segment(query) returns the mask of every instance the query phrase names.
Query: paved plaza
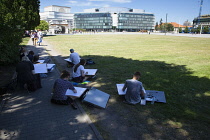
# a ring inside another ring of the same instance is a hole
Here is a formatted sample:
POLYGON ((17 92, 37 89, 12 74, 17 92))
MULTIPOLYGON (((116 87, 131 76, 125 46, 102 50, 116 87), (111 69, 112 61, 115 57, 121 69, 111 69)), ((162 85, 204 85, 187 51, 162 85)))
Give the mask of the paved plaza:
MULTIPOLYGON (((10 140, 8 139, 17 140, 83 140, 81 139, 88 140, 86 139, 95 140, 99 140, 103 139, 100 134, 92 123, 87 115, 81 106, 79 101, 76 102, 78 109, 74 110, 70 105, 55 105, 50 102, 53 83, 59 76, 59 72, 56 68, 54 71, 48 74, 48 77, 42 79, 42 88, 34 92, 29 93, 25 90, 21 91, 16 91, 8 98, 4 100, 4 104, 1 105, 0 122, 0 139, 5 140, 10 140)), ((36 53, 34 54, 38 54, 42 57, 49 57, 49 55, 45 49, 46 43, 42 46, 36 46, 38 47, 31 46, 32 42, 30 40, 27 49, 32 50, 36 53)))

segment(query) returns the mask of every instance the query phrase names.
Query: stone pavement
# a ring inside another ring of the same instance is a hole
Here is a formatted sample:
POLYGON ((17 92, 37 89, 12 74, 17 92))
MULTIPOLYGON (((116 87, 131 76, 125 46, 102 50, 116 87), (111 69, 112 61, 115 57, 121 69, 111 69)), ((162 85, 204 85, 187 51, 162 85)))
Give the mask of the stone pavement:
MULTIPOLYGON (((0 139, 29 140, 79 140, 83 139, 88 140, 101 140, 103 139, 87 115, 82 108, 79 102, 76 102, 78 109, 74 110, 70 105, 57 105, 50 103, 51 93, 53 84, 56 79, 59 78, 59 72, 56 68, 53 72, 49 73, 47 78, 42 78, 42 88, 34 92, 29 93, 26 91, 16 91, 8 98, 0 109, 0 139)), ((38 54, 42 57, 49 57, 47 51, 45 50, 46 44, 45 45, 36 47, 29 45, 27 47, 28 50, 32 50, 36 53, 34 54, 38 54)), ((28 44, 33 44, 30 40, 28 44)))

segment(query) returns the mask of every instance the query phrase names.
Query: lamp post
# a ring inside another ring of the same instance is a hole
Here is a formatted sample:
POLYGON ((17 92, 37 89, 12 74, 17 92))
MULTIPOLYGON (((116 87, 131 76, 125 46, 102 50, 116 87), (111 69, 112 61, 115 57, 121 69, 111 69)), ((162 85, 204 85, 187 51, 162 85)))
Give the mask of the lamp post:
POLYGON ((166 31, 167 21, 167 12, 166 14, 166 19, 165 30, 165 34, 166 36, 166 32, 167 30, 166 31))

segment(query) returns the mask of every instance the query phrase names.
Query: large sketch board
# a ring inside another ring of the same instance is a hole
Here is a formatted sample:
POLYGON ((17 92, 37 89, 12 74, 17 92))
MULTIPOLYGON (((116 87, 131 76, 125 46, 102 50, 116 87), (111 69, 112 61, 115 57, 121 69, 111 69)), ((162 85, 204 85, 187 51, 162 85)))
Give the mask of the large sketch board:
POLYGON ((55 65, 56 64, 47 64, 47 69, 52 69, 55 65))
POLYGON ((73 62, 68 58, 67 59, 63 59, 68 62, 73 62))
POLYGON ((85 98, 83 100, 84 102, 88 102, 89 103, 97 106, 102 108, 106 108, 106 106, 108 102, 110 95, 106 93, 94 88, 94 89, 89 90, 86 94, 85 98))
POLYGON ((116 84, 118 93, 120 95, 125 95, 126 93, 127 88, 123 93, 122 89, 124 86, 124 84, 116 84))
POLYGON ((75 88, 77 91, 77 93, 75 93, 71 90, 69 88, 66 92, 66 96, 71 96, 78 97, 79 98, 87 89, 88 88, 75 87, 75 88))
MULTIPOLYGON (((161 102, 166 103, 166 100, 165 95, 163 91, 148 90, 142 89, 145 91, 146 95, 146 101, 153 101, 153 97, 155 97, 155 102, 161 102)), ((124 93, 122 90, 122 89, 124 85, 125 84, 116 84, 117 90, 119 95, 125 95, 126 93, 126 89, 124 93)))
POLYGON ((48 71, 47 72, 47 68, 46 64, 34 64, 34 71, 36 74, 39 73, 47 73, 48 71))
POLYGON ((86 75, 95 75, 97 71, 97 69, 84 69, 85 74, 87 72, 89 73, 86 75))

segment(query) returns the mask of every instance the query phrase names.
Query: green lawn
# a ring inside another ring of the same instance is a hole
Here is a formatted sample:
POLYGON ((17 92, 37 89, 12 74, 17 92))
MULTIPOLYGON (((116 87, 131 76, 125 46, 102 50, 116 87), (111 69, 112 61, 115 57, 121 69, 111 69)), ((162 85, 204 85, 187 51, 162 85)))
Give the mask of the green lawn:
MULTIPOLYGON (((152 135, 151 133, 160 132, 161 136, 158 138, 170 138, 205 139, 210 138, 209 128, 210 130, 210 117, 210 54, 210 38, 198 38, 182 37, 168 36, 146 35, 80 35, 50 36, 44 38, 51 44, 52 44, 61 56, 69 56, 69 49, 74 48, 83 58, 92 58, 96 63, 95 65, 86 67, 95 68, 99 69, 97 76, 99 77, 91 85, 110 94, 111 96, 108 107, 116 111, 117 114, 126 118, 132 118, 123 123, 133 126, 136 126, 138 132, 138 128, 136 124, 142 124, 146 126, 145 133, 152 135), (167 99, 167 104, 163 104, 159 103, 142 107, 138 105, 134 106, 128 106, 123 104, 121 99, 117 94, 115 83, 124 83, 125 80, 130 78, 135 71, 141 71, 142 75, 141 81, 143 82, 144 86, 147 90, 155 90, 164 91, 167 99), (130 110, 130 113, 126 114, 125 115, 124 110, 130 110), (161 130, 156 126, 161 126, 161 130)), ((97 119, 97 113, 91 112, 88 107, 91 117, 94 120, 105 138, 109 139, 112 136, 107 136, 107 128, 103 126, 100 119, 97 119)), ((145 136, 145 138, 151 138, 146 136, 145 136)))

